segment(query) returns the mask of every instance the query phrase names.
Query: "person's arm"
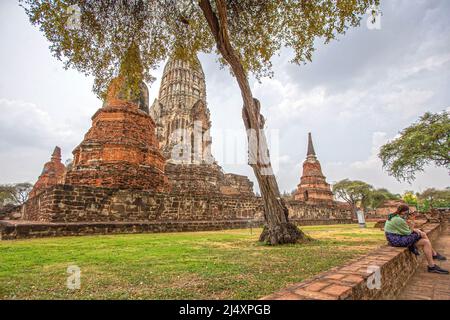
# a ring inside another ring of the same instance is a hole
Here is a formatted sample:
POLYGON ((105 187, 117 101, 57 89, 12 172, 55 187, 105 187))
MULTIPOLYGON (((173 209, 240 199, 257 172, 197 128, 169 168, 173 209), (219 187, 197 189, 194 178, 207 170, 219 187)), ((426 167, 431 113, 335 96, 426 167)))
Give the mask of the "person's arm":
POLYGON ((397 217, 399 218, 395 219, 395 226, 397 230, 400 235, 410 235, 412 231, 412 230, 407 223, 403 218, 397 217))

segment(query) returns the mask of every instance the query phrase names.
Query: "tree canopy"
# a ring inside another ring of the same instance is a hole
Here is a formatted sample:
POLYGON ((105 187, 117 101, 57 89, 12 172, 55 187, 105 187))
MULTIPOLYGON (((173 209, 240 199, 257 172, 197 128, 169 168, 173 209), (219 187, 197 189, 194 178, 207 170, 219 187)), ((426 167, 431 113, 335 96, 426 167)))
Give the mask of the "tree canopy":
MULTIPOLYGON (((87 75, 95 77, 94 92, 102 98, 111 79, 117 76, 127 51, 133 44, 138 46, 142 62, 142 73, 136 75, 142 80, 152 82, 151 72, 162 61, 171 54, 186 58, 199 51, 208 52, 215 50, 219 54, 214 36, 210 31, 198 2, 194 0, 140 0, 118 1, 96 0, 20 0, 31 22, 39 27, 51 44, 50 48, 55 57, 63 61, 66 68, 74 68, 87 75), (79 10, 79 20, 75 26, 68 27, 75 10, 79 10)), ((216 11, 217 3, 225 5, 227 10, 226 20, 230 43, 236 52, 246 73, 253 73, 257 78, 272 75, 271 58, 284 47, 291 47, 294 52, 293 62, 300 63, 311 60, 314 50, 314 41, 319 38, 328 43, 339 34, 343 34, 349 27, 359 25, 361 17, 371 6, 378 5, 379 0, 318 0, 314 1, 296 0, 279 1, 275 0, 248 0, 244 1, 232 0, 218 0, 210 3, 212 9, 216 11)), ((220 57, 220 63, 225 65, 225 60, 220 57)), ((133 63, 133 59, 128 59, 128 63, 133 63)), ((128 69, 133 70, 133 64, 128 69)))
POLYGON ((429 188, 420 193, 416 194, 421 205, 424 209, 426 211, 431 208, 444 207, 450 207, 450 189, 446 189, 440 190, 433 188, 429 188))
POLYGON ((364 208, 368 207, 371 193, 373 190, 373 186, 365 182, 357 180, 353 181, 348 179, 345 179, 338 182, 333 185, 333 192, 337 198, 345 201, 355 210, 357 205, 360 205, 364 208))
POLYGON ((409 191, 405 191, 402 196, 402 200, 408 205, 418 207, 418 198, 416 194, 412 191, 408 190, 409 191))
POLYGON ((387 200, 396 200, 402 197, 398 194, 394 194, 385 188, 376 189, 371 185, 363 181, 358 180, 354 181, 347 179, 345 179, 338 182, 333 185, 333 191, 336 197, 345 201, 354 209, 358 206, 360 206, 365 209, 376 209, 382 205, 387 200))
POLYGON ((394 200, 399 199, 402 197, 401 196, 397 194, 393 194, 388 190, 384 188, 379 188, 381 189, 374 189, 369 192, 368 199, 367 204, 368 202, 368 206, 372 209, 376 209, 382 205, 385 201, 390 200, 394 200))
POLYGON ((423 171, 425 166, 429 164, 433 164, 437 166, 445 167, 450 170, 450 113, 445 111, 438 113, 433 113, 427 112, 415 123, 401 131, 399 137, 381 147, 379 155, 387 172, 398 180, 410 182, 414 180, 417 172, 423 171))

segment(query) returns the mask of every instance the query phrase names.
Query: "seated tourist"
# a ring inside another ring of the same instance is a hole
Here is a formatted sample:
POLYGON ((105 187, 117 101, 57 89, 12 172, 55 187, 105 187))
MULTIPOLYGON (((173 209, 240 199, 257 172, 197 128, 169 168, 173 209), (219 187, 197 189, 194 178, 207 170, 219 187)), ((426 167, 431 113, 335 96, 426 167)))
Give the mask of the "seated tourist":
POLYGON ((435 251, 432 247, 431 243, 426 234, 426 233, 419 229, 411 229, 406 221, 410 212, 408 205, 400 205, 394 213, 388 215, 388 219, 385 224, 384 230, 388 241, 391 246, 398 247, 407 247, 414 253, 418 255, 417 247, 421 247, 425 254, 428 264, 428 272, 444 274, 449 274, 449 271, 443 269, 434 263, 434 260, 444 261, 446 258, 435 251))

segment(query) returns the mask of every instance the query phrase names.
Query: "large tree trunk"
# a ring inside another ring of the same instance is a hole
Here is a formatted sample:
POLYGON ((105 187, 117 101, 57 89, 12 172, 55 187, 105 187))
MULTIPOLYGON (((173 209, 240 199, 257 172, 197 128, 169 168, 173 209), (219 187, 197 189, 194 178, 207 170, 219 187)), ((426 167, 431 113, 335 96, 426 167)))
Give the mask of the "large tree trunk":
POLYGON ((249 163, 253 170, 258 182, 264 203, 264 215, 266 224, 260 237, 260 241, 264 241, 274 245, 276 244, 295 243, 309 238, 293 224, 289 222, 288 215, 288 210, 280 194, 277 182, 273 172, 268 151, 267 143, 264 131, 264 119, 260 112, 260 105, 258 100, 254 99, 250 87, 246 73, 238 56, 232 47, 229 40, 227 24, 227 11, 225 2, 222 0, 216 0, 217 15, 213 10, 209 0, 200 0, 199 4, 208 23, 210 29, 216 41, 217 47, 222 56, 229 64, 237 80, 241 93, 243 101, 243 107, 242 114, 247 133, 249 144, 249 163))

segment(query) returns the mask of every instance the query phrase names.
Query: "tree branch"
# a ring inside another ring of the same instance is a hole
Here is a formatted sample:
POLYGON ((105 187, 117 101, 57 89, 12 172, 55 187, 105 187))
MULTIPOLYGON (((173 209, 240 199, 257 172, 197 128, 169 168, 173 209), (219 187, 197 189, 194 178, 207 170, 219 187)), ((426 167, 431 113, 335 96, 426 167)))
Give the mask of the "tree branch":
MULTIPOLYGON (((229 63, 234 75, 236 76, 243 100, 244 106, 249 112, 251 109, 253 114, 249 114, 249 117, 254 119, 249 119, 251 124, 259 123, 259 114, 255 114, 253 106, 254 106, 253 96, 248 81, 247 76, 238 56, 234 50, 231 44, 228 33, 227 13, 226 4, 223 0, 216 0, 218 15, 218 17, 213 9, 209 0, 200 0, 199 5, 208 23, 209 27, 213 34, 217 44, 217 48, 220 52, 225 60, 229 63)), ((259 129, 259 126, 258 126, 252 129, 259 129)))

